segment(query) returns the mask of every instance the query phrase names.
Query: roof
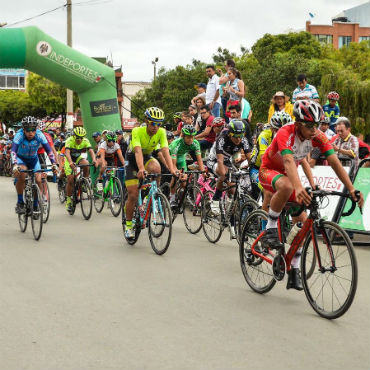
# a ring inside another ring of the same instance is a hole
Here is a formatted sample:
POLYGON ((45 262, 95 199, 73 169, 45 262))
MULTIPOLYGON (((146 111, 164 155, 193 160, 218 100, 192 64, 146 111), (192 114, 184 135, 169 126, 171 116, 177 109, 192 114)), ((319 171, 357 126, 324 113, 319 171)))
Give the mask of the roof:
POLYGON ((370 27, 370 0, 367 2, 349 9, 343 11, 331 19, 333 20, 337 18, 347 18, 349 23, 350 22, 355 23, 359 23, 361 28, 362 27, 370 27))

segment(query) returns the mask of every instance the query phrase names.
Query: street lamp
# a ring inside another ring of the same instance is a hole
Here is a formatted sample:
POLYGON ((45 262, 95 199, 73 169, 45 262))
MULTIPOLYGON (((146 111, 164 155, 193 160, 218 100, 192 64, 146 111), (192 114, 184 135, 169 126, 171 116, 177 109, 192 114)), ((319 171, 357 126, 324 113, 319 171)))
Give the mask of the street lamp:
POLYGON ((153 62, 152 60, 152 63, 154 67, 154 81, 156 78, 156 63, 157 63, 159 59, 157 56, 153 62))

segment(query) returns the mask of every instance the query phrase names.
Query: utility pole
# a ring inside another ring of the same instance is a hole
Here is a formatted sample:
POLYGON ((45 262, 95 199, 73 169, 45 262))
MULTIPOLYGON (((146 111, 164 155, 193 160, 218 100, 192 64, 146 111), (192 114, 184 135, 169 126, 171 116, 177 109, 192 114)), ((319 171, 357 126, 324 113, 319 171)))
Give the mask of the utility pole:
MULTIPOLYGON (((66 120, 66 128, 68 129, 72 129, 73 127, 73 91, 68 89, 67 90, 67 105, 66 109, 67 113, 66 120)), ((66 2, 67 8, 67 45, 71 47, 72 47, 72 0, 67 0, 67 4, 66 2)))

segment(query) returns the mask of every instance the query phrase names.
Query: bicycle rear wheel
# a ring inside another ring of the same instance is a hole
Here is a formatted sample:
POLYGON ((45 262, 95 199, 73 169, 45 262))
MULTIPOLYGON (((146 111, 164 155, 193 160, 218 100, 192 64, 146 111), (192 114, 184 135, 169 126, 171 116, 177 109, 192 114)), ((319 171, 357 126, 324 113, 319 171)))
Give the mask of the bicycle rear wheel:
POLYGON ((105 202, 104 195, 103 184, 101 184, 102 186, 102 190, 99 190, 98 187, 98 178, 96 178, 93 185, 93 194, 94 206, 95 210, 99 213, 101 213, 104 207, 105 202))
MULTIPOLYGON (((253 254, 251 248, 256 239, 261 233, 263 231, 262 226, 262 221, 267 219, 267 213, 262 210, 254 210, 246 219, 243 228, 239 248, 239 255, 242 272, 247 283, 255 292, 262 294, 271 290, 276 283, 276 281, 273 274, 272 265, 261 258, 253 254)), ((254 248, 268 257, 268 251, 263 251, 259 242, 254 248)))
POLYGON ((63 204, 66 200, 66 192, 65 188, 66 186, 66 182, 65 178, 61 179, 58 179, 57 185, 58 193, 59 202, 63 204))
POLYGON ((109 205, 111 212, 114 217, 118 217, 121 211, 122 205, 123 193, 122 186, 120 180, 116 177, 113 178, 112 186, 109 191, 109 205))
POLYGON ((43 193, 42 196, 42 202, 43 218, 43 222, 45 223, 48 221, 50 213, 50 205, 51 207, 50 200, 50 193, 49 186, 47 180, 48 179, 43 179, 42 182, 43 193))
POLYGON ((80 178, 79 181, 79 189, 80 197, 81 209, 83 216, 85 220, 89 220, 91 216, 92 212, 92 192, 91 188, 90 183, 86 178, 80 178))
POLYGON ((208 191, 203 194, 203 198, 201 210, 201 216, 203 231, 208 241, 212 243, 216 243, 221 237, 223 229, 221 218, 221 214, 214 216, 211 210, 211 202, 213 195, 213 191, 208 191))
POLYGON ((242 205, 240 209, 239 215, 239 219, 237 223, 237 227, 236 229, 238 238, 237 239, 238 243, 240 243, 241 237, 242 232, 245 221, 246 220, 250 213, 257 209, 258 209, 258 204, 256 201, 252 200, 246 200, 242 205))
POLYGON ((306 271, 307 261, 310 256, 310 243, 305 243, 302 252, 302 280, 305 293, 308 300, 313 309, 321 316, 328 319, 334 319, 340 317, 350 308, 356 293, 358 276, 357 263, 352 243, 347 234, 341 227, 330 221, 322 221, 317 228, 317 249, 315 252, 319 261, 321 261, 321 268, 317 265, 317 269, 308 280, 306 271))
POLYGON ((166 196, 159 191, 154 195, 154 200, 155 204, 152 203, 148 221, 149 226, 148 230, 149 238, 152 248, 156 254, 160 255, 164 254, 167 250, 169 246, 171 240, 172 230, 172 218, 170 205, 166 196), (154 209, 156 210, 154 214, 154 209))
POLYGON ((128 193, 126 191, 124 194, 122 205, 123 205, 122 214, 122 224, 123 234, 125 239, 128 244, 133 245, 136 243, 139 237, 141 230, 141 225, 139 211, 137 205, 135 208, 133 216, 133 227, 135 230, 135 237, 130 239, 126 238, 125 231, 126 220, 125 207, 126 202, 128 197, 128 193))
MULTIPOLYGON (((22 214, 18 214, 18 219, 21 232, 25 232, 27 228, 28 220, 28 214, 29 210, 28 209, 28 204, 26 200, 25 208, 26 208, 24 213, 22 214)), ((25 196, 24 194, 24 199, 26 199, 25 196)))
POLYGON ((187 191, 184 202, 183 215, 185 226, 190 233, 195 234, 199 232, 202 227, 201 211, 202 195, 201 189, 199 187, 189 183, 187 191))
POLYGON ((33 234, 35 240, 39 240, 41 236, 42 232, 43 224, 43 211, 42 198, 40 190, 38 186, 33 184, 32 189, 32 201, 31 208, 32 206, 31 222, 33 234))

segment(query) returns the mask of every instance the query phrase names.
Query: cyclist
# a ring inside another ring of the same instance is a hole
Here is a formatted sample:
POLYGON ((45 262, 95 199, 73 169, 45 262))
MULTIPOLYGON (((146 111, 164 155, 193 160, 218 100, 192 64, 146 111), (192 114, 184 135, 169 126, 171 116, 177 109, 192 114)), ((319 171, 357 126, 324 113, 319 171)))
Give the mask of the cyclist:
MULTIPOLYGON (((175 171, 182 170, 187 171, 186 154, 193 152, 195 153, 196 159, 200 169, 200 171, 204 171, 204 167, 201 155, 200 146, 199 142, 193 137, 197 134, 197 132, 194 126, 190 124, 187 124, 182 127, 181 133, 182 133, 181 137, 175 140, 170 144, 169 149, 173 163, 175 171)), ((175 192, 176 177, 172 177, 170 185, 170 203, 171 207, 176 207, 175 192)), ((180 179, 184 181, 188 180, 186 174, 182 174, 180 179)))
MULTIPOLYGON (((40 121, 31 115, 22 119, 22 124, 23 128, 18 131, 15 136, 13 142, 11 152, 14 176, 17 178, 16 189, 18 196, 16 207, 16 213, 25 213, 25 206, 23 197, 23 193, 25 185, 26 173, 21 173, 20 170, 32 169, 36 171, 41 169, 39 159, 36 152, 41 144, 45 149, 53 166, 53 172, 55 173, 57 169, 56 162, 53 152, 46 138, 43 134, 37 127, 40 121)), ((36 173, 36 182, 42 192, 41 173, 36 173)))
MULTIPOLYGON (((262 240, 263 247, 276 248, 283 248, 278 236, 277 223, 280 213, 288 200, 309 205, 311 201, 311 197, 304 188, 300 180, 297 169, 298 164, 301 164, 311 187, 315 188, 315 184, 310 167, 306 158, 313 148, 319 148, 321 153, 325 155, 328 162, 351 195, 354 200, 358 201, 360 208, 364 204, 362 193, 358 200, 355 195, 355 189, 336 155, 332 146, 324 133, 317 129, 323 115, 323 111, 320 105, 312 100, 297 100, 294 105, 293 113, 295 117, 295 123, 289 124, 279 129, 271 144, 263 156, 259 174, 259 180, 264 189, 273 193, 270 203, 266 231, 262 240)), ((299 290, 303 289, 300 277, 299 265, 300 261, 300 250, 292 261, 292 268, 289 272, 289 276, 287 288, 293 288, 299 290)))
MULTIPOLYGON (((69 137, 66 141, 65 146, 65 155, 64 170, 67 177, 66 194, 67 192, 66 203, 66 208, 68 212, 71 211, 72 204, 72 200, 71 198, 74 185, 74 172, 76 169, 76 165, 86 165, 90 163, 87 160, 87 150, 90 154, 92 159, 93 164, 96 166, 96 159, 95 154, 91 146, 90 141, 86 137, 86 130, 82 127, 75 127, 73 130, 73 135, 69 137)), ((85 167, 82 169, 84 177, 89 177, 89 167, 85 167)))
MULTIPOLYGON (((44 122, 40 120, 37 127, 43 134, 46 138, 48 142, 48 143, 52 150, 55 158, 57 159, 58 155, 55 149, 53 140, 51 136, 48 132, 45 132, 46 125, 45 122, 44 122)), ((37 152, 41 167, 44 168, 46 165, 46 161, 45 150, 44 148, 41 144, 37 152)))
POLYGON ((208 157, 207 166, 210 171, 217 176, 216 190, 211 201, 211 210, 214 215, 218 215, 220 211, 220 200, 222 193, 223 184, 227 174, 232 167, 232 156, 239 152, 243 152, 240 161, 247 159, 249 162, 250 158, 251 148, 245 135, 245 124, 240 120, 232 119, 227 126, 227 128, 220 133, 211 149, 208 157))
POLYGON ((106 139, 99 147, 98 152, 100 168, 98 187, 98 190, 101 191, 103 190, 102 180, 102 176, 105 171, 107 166, 115 166, 117 159, 124 165, 124 160, 121 149, 120 145, 116 142, 117 138, 116 134, 109 130, 106 134, 106 139))
POLYGON ((156 107, 150 107, 144 112, 146 125, 142 127, 137 127, 132 130, 132 135, 125 159, 127 163, 126 169, 125 184, 127 189, 128 197, 125 207, 126 220, 125 231, 125 236, 129 239, 134 237, 134 231, 132 223, 132 219, 139 192, 138 185, 139 181, 145 177, 145 172, 161 174, 161 167, 157 160, 152 157, 152 152, 156 149, 159 144, 168 168, 173 175, 175 171, 169 152, 167 139, 165 129, 160 127, 164 120, 164 112, 160 109, 156 107))
MULTIPOLYGON (((283 126, 289 123, 292 123, 292 119, 289 113, 281 111, 277 111, 273 113, 269 123, 269 126, 260 133, 256 141, 256 144, 253 149, 251 157, 251 161, 250 174, 252 185, 253 193, 252 195, 254 199, 257 199, 260 192, 260 187, 258 179, 258 175, 259 169, 261 165, 262 157, 265 152, 271 143, 278 130, 283 126)), ((268 210, 268 202, 267 204, 263 204, 262 208, 266 211, 268 210)), ((268 201, 267 198, 264 203, 268 201)))

